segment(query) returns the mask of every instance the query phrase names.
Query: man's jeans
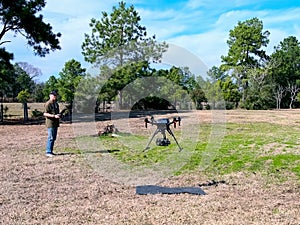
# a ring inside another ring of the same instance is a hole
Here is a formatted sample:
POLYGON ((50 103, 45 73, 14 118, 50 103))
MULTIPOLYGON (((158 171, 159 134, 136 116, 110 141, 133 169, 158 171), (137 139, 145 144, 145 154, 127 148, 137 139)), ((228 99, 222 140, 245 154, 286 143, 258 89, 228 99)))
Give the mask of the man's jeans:
POLYGON ((53 154, 53 149, 55 141, 56 140, 58 127, 50 127, 52 128, 48 128, 48 137, 46 147, 46 154, 53 154))

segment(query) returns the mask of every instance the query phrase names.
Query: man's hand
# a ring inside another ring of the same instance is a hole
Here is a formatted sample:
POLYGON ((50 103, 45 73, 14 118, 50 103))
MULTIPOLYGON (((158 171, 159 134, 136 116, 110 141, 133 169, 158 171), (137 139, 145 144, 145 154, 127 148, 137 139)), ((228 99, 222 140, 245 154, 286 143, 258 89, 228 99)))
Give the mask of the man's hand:
POLYGON ((53 118, 59 119, 61 116, 61 114, 57 114, 53 116, 55 117, 53 118))

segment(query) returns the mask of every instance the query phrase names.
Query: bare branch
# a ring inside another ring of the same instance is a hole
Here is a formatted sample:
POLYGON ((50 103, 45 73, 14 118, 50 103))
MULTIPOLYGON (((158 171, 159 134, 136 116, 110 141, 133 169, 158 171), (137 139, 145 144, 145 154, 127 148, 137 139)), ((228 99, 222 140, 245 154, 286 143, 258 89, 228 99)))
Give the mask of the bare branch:
POLYGON ((3 45, 1 44, 12 42, 10 41, 2 41, 4 42, 0 42, 0 45, 3 45))
POLYGON ((297 86, 297 84, 292 84, 288 83, 288 85, 287 89, 290 93, 291 94, 290 99, 291 97, 289 108, 292 109, 292 105, 293 103, 296 99, 297 94, 300 90, 300 87, 297 86))
POLYGON ((280 85, 277 89, 275 93, 276 105, 277 109, 280 109, 281 105, 281 101, 283 97, 286 90, 285 88, 284 88, 280 85))

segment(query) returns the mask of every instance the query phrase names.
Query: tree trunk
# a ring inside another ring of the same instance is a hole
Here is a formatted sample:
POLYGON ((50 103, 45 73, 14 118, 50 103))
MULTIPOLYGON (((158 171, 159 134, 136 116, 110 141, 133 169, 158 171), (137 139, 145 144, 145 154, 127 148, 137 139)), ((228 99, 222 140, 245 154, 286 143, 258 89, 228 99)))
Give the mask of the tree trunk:
POLYGON ((120 91, 122 90, 118 91, 119 103, 119 110, 122 109, 123 105, 122 96, 122 91, 120 91))
POLYGON ((102 105, 102 112, 106 112, 106 102, 107 101, 103 100, 102 105))
POLYGON ((1 119, 0 117, 0 122, 3 122, 4 112, 3 104, 1 102, 1 109, 0 113, 1 119))
POLYGON ((24 115, 24 122, 27 122, 28 120, 28 107, 27 102, 25 102, 23 103, 24 115))

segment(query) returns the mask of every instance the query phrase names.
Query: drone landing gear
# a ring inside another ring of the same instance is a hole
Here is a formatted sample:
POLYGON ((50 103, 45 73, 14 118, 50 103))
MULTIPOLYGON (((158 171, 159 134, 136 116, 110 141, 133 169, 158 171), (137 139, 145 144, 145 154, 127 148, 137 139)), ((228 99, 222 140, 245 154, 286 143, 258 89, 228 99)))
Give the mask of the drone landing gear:
POLYGON ((178 119, 174 118, 172 122, 169 122, 169 119, 163 119, 156 121, 155 122, 153 117, 152 117, 150 122, 148 119, 145 119, 145 127, 147 127, 147 123, 150 123, 157 126, 157 128, 153 134, 144 151, 150 149, 150 145, 154 138, 158 133, 161 133, 163 136, 163 138, 157 138, 156 141, 156 145, 161 146, 167 146, 171 143, 169 139, 166 136, 166 131, 172 136, 176 143, 179 149, 179 151, 182 151, 183 149, 179 144, 175 136, 170 128, 170 124, 174 124, 174 127, 176 127, 176 122, 179 122, 179 126, 180 124, 181 119, 179 117, 178 119))

